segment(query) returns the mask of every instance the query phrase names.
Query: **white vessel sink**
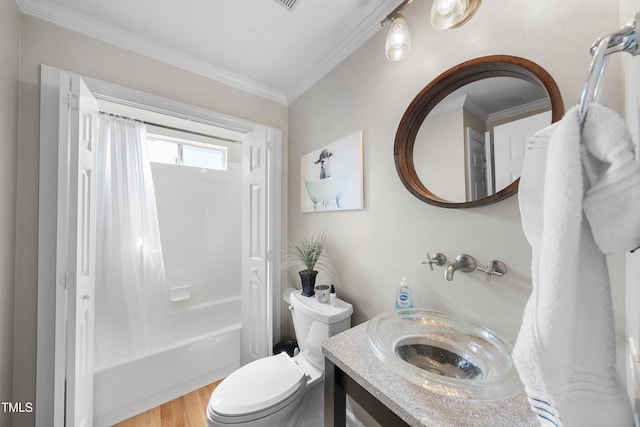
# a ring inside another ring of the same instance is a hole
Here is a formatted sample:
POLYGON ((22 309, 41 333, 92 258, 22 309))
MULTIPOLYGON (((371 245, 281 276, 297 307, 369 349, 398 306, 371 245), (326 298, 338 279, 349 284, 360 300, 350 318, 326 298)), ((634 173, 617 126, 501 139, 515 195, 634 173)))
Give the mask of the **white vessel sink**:
POLYGON ((444 313, 420 309, 406 309, 379 314, 368 323, 367 332, 370 346, 374 353, 388 368, 415 384, 456 398, 485 400, 506 398, 515 394, 523 388, 511 357, 512 347, 508 342, 486 328, 444 313))

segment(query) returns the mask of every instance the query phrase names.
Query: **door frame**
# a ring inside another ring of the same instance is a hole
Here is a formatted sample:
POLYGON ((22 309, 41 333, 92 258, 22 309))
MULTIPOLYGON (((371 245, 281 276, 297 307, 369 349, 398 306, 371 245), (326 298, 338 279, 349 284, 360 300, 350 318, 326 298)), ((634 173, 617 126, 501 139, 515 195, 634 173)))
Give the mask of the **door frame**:
MULTIPOLYGON (((67 301, 66 290, 56 277, 57 247, 58 174, 64 172, 59 170, 58 149, 63 130, 59 124, 61 94, 58 85, 61 73, 78 74, 41 64, 40 137, 38 252, 38 302, 36 374, 36 400, 38 404, 35 409, 36 426, 64 427, 64 411, 66 367, 60 355, 64 355, 66 327, 65 316, 67 301)), ((114 100, 154 111, 196 120, 247 133, 257 130, 265 130, 277 136, 271 142, 269 177, 269 222, 266 230, 269 250, 275 256, 270 261, 269 275, 270 285, 269 303, 274 314, 272 330, 273 340, 280 339, 280 307, 281 269, 275 264, 281 251, 282 231, 281 219, 282 181, 282 132, 278 129, 165 98, 81 75, 91 91, 98 98, 114 100)))
POLYGON ((487 151, 485 134, 476 130, 470 126, 466 126, 464 131, 465 145, 465 191, 466 201, 472 201, 487 196, 488 194, 487 166, 488 160, 486 156, 487 151), (474 156, 474 144, 478 148, 477 146, 481 146, 482 150, 475 150, 475 152, 481 152, 483 157, 483 172, 484 194, 479 197, 475 192, 476 188, 473 174, 475 157, 474 156))

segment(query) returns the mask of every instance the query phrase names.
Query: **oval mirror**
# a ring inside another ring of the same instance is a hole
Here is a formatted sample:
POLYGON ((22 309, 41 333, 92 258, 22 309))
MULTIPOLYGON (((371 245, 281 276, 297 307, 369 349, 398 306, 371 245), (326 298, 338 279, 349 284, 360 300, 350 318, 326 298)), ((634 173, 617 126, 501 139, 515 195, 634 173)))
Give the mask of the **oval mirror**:
POLYGON ((529 137, 538 130, 560 119, 565 112, 560 92, 553 78, 540 66, 526 59, 512 56, 497 55, 473 59, 445 71, 422 90, 408 107, 398 127, 394 147, 396 169, 405 187, 418 198, 433 205, 450 208, 462 208, 484 206, 504 199, 516 193, 521 169, 529 137))

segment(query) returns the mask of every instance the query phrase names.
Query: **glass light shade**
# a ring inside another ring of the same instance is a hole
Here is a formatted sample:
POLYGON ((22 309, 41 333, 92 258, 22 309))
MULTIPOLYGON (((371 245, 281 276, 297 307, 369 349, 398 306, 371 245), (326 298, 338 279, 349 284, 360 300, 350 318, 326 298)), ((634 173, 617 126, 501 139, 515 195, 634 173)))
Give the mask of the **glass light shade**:
POLYGON ((386 57, 392 61, 397 61, 407 57, 411 49, 411 36, 406 21, 402 15, 398 15, 391 20, 389 31, 386 38, 385 49, 386 57))
POLYGON ((431 21, 434 28, 439 29, 449 29, 461 24, 467 17, 466 13, 469 7, 469 0, 434 0, 431 11, 431 21))
POLYGON ((452 13, 456 7, 460 7, 460 1, 456 0, 435 0, 434 4, 439 14, 443 15, 447 15, 452 13))

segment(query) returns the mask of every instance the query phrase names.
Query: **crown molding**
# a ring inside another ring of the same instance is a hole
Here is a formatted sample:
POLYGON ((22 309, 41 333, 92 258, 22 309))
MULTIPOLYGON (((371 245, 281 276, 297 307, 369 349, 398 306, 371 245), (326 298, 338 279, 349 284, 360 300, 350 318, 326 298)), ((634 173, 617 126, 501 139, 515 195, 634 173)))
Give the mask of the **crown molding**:
POLYGON ((433 108, 429 113, 429 117, 433 117, 463 107, 477 116, 478 118, 487 123, 493 123, 499 121, 504 121, 519 116, 527 115, 537 111, 551 109, 551 102, 549 98, 545 98, 533 101, 495 112, 489 113, 466 94, 447 100, 442 101, 433 108))
POLYGON ((468 95, 463 93, 462 95, 449 99, 445 99, 441 101, 429 112, 428 116, 431 118, 448 112, 463 107, 467 101, 468 95))
POLYGON ((97 39, 137 53, 202 76, 238 89, 284 105, 288 105, 287 95, 283 92, 227 70, 161 45, 144 38, 65 8, 46 1, 22 0, 15 0, 24 14, 38 18, 56 25, 97 39))
POLYGON ((316 83, 381 29, 380 23, 388 14, 388 5, 383 2, 345 38, 333 48, 327 56, 297 84, 291 90, 285 91, 278 90, 251 79, 172 49, 131 33, 96 20, 45 0, 15 0, 23 13, 117 46, 208 78, 238 89, 287 106, 316 83))
POLYGON ((463 108, 471 112, 482 121, 486 122, 491 115, 471 97, 467 94, 462 94, 454 98, 444 100, 439 103, 429 112, 428 117, 430 118, 458 109, 463 108))
POLYGON ((470 96, 466 96, 464 104, 464 108, 469 111, 482 121, 486 122, 490 116, 490 114, 470 96))
POLYGON ((537 110, 551 110, 552 107, 550 99, 547 97, 510 108, 489 114, 487 121, 489 123, 498 121, 507 120, 513 117, 529 114, 537 110))
MULTIPOLYGON (((289 91, 287 91, 287 97, 290 103, 296 99, 326 75, 367 41, 382 28, 381 23, 388 13, 389 4, 382 3, 362 21, 351 33, 335 46, 323 60, 296 85, 289 91)), ((396 6, 402 2, 398 0, 396 6)))

